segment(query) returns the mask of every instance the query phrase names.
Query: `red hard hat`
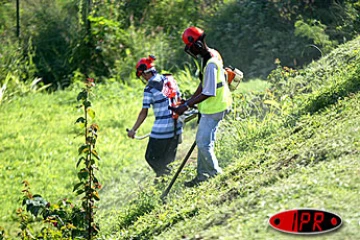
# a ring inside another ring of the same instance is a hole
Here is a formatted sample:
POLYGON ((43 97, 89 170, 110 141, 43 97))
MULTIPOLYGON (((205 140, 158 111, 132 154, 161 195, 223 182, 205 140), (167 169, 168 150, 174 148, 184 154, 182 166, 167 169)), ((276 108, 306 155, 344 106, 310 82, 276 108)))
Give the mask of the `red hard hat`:
POLYGON ((196 27, 189 27, 183 32, 182 39, 185 44, 190 47, 190 46, 198 40, 204 33, 205 32, 201 29, 196 27))
POLYGON ((152 70, 155 70, 155 64, 153 63, 156 58, 152 55, 148 55, 150 56, 147 58, 141 58, 136 65, 136 76, 139 77, 140 77, 143 72, 148 72, 152 70))

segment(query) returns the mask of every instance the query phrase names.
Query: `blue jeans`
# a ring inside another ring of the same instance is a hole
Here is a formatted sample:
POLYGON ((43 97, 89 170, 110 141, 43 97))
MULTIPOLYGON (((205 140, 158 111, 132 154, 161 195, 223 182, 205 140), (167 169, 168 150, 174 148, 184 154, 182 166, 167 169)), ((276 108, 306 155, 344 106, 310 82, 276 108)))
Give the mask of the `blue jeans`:
POLYGON ((222 119, 225 113, 220 115, 218 114, 214 116, 202 115, 200 119, 196 136, 196 143, 198 148, 197 169, 197 180, 203 181, 218 174, 222 174, 222 170, 219 166, 218 161, 215 155, 214 151, 214 147, 216 138, 216 134, 219 123, 222 119))

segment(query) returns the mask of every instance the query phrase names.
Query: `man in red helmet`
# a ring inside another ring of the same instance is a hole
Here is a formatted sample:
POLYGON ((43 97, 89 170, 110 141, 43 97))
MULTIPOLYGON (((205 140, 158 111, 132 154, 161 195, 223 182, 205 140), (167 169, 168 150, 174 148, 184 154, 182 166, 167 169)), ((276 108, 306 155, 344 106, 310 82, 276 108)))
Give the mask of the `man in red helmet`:
POLYGON ((189 27, 183 32, 182 39, 185 44, 185 52, 195 58, 200 57, 201 59, 200 83, 197 89, 190 99, 183 104, 176 108, 171 108, 181 116, 187 109, 193 107, 196 103, 201 116, 196 136, 196 143, 198 148, 197 167, 197 175, 193 180, 184 183, 186 187, 193 187, 210 178, 222 173, 222 169, 220 168, 214 152, 214 147, 217 129, 220 122, 231 108, 232 100, 230 91, 225 79, 222 58, 218 51, 208 47, 205 42, 205 34, 202 29, 195 27, 189 27))
POLYGON ((173 117, 173 112, 169 110, 169 106, 174 98, 180 99, 180 93, 178 88, 173 79, 157 73, 154 63, 155 57, 151 55, 147 58, 141 58, 136 65, 136 75, 138 78, 142 77, 146 82, 146 86, 143 93, 143 101, 142 108, 132 129, 128 131, 128 137, 134 138, 137 130, 147 117, 149 108, 152 105, 155 117, 155 121, 151 131, 150 136, 145 155, 146 160, 150 166, 155 172, 157 177, 169 174, 170 172, 169 164, 174 161, 179 141, 183 128, 181 122, 177 122, 173 117))

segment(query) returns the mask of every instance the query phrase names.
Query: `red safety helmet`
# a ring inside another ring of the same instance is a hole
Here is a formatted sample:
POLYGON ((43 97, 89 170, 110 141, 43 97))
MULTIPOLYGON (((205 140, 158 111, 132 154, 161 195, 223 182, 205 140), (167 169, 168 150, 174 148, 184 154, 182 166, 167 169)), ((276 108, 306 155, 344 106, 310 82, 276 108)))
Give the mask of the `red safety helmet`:
POLYGON ((205 36, 205 34, 203 30, 199 28, 195 27, 189 27, 183 32, 182 39, 183 41, 186 45, 184 51, 196 59, 204 47, 203 40, 205 36))
POLYGON ((141 58, 136 65, 136 76, 139 77, 140 77, 142 73, 146 73, 150 71, 155 71, 155 66, 154 62, 156 58, 152 55, 148 55, 150 56, 147 58, 141 58))
POLYGON ((188 28, 183 32, 182 38, 183 42, 189 47, 192 45, 203 36, 204 32, 202 29, 193 26, 188 28))

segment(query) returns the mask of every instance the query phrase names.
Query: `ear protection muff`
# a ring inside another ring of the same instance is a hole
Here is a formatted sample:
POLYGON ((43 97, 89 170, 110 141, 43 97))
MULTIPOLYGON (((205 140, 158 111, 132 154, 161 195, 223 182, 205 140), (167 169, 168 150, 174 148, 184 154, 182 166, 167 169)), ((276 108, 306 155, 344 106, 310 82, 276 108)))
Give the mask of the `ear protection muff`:
POLYGON ((147 68, 146 64, 140 64, 137 69, 136 74, 136 75, 139 79, 141 75, 147 68))
POLYGON ((147 68, 148 67, 144 64, 140 64, 140 66, 136 69, 139 71, 145 71, 147 68))
POLYGON ((203 44, 198 38, 198 40, 194 42, 195 39, 191 36, 188 36, 188 40, 190 43, 194 43, 190 45, 192 46, 190 47, 195 47, 197 49, 201 49, 203 48, 203 44))
POLYGON ((203 43, 202 42, 198 40, 199 41, 197 41, 193 44, 195 48, 199 49, 197 50, 203 49, 203 43))
POLYGON ((192 36, 188 36, 187 39, 189 43, 193 43, 185 46, 185 52, 192 56, 192 57, 197 58, 196 56, 202 51, 204 47, 204 42, 203 44, 202 40, 205 36, 205 34, 195 41, 193 37, 192 36))

